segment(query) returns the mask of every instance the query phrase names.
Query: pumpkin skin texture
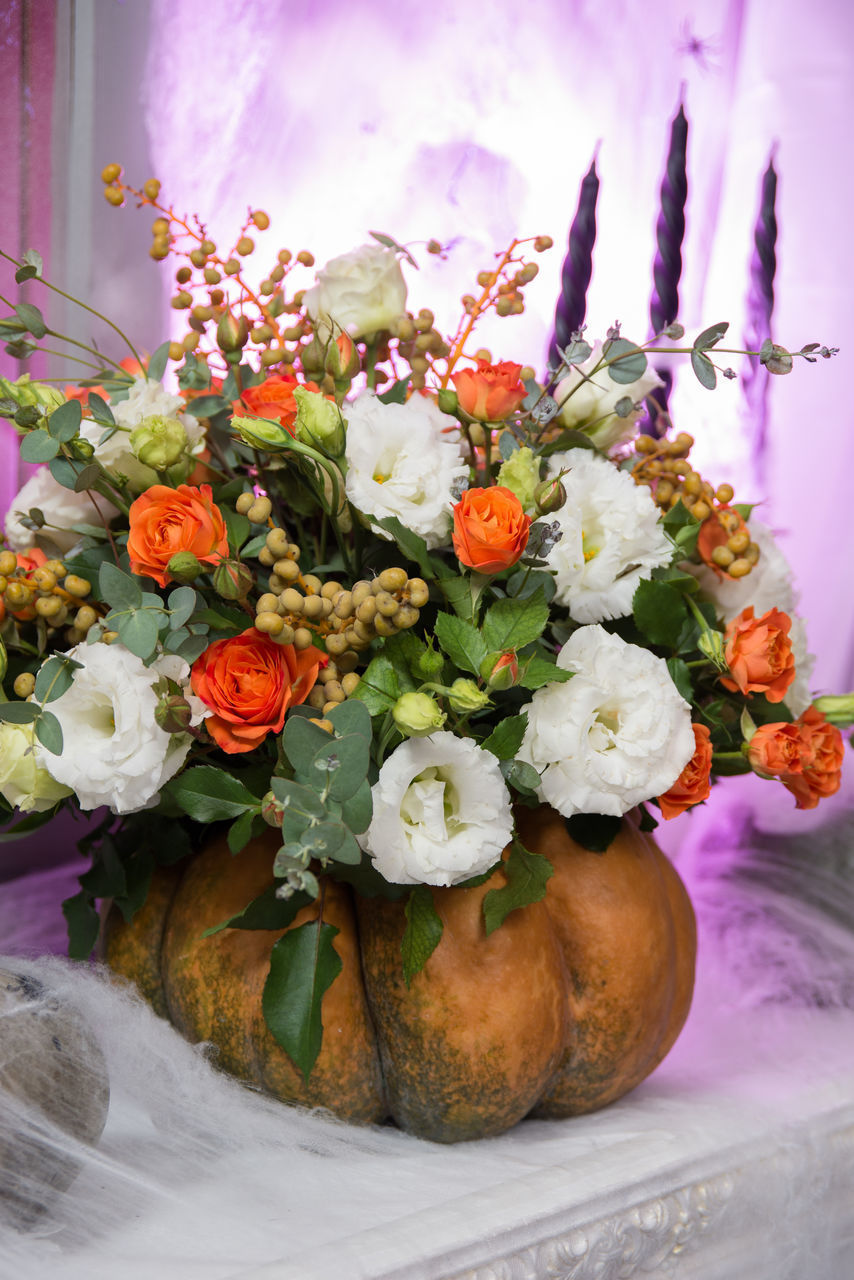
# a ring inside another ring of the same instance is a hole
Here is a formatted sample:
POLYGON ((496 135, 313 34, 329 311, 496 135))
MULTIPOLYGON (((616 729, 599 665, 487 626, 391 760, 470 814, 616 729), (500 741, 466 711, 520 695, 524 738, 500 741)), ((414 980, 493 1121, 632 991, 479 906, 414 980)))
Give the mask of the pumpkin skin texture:
POLYGON ((379 1042, 391 1115, 403 1129, 434 1141, 451 1142, 497 1134, 509 1128, 530 1111, 549 1082, 564 1051, 568 1033, 563 959, 542 902, 514 912, 487 938, 482 917, 482 900, 491 889, 501 888, 506 880, 500 868, 481 887, 432 889, 433 903, 444 924, 443 938, 407 989, 401 968, 401 943, 406 923, 401 905, 381 899, 361 899, 358 906, 365 984, 379 1042))
POLYGON ((599 1109, 630 1091, 652 1071, 672 1046, 688 1014, 693 986, 696 937, 693 909, 679 877, 655 842, 627 821, 603 854, 592 853, 571 839, 562 816, 545 806, 517 813, 518 835, 527 848, 550 857, 556 870, 547 885, 546 906, 563 951, 568 975, 566 994, 575 1037, 535 1112, 541 1116, 564 1117, 599 1109))

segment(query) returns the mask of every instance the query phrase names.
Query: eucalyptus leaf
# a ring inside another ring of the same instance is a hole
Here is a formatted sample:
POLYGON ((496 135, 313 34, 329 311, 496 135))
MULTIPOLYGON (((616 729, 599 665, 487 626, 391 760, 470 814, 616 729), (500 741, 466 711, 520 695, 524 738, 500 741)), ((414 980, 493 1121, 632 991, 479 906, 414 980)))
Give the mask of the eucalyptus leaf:
POLYGON ((154 653, 157 647, 159 634, 158 618, 156 613, 147 609, 134 609, 124 613, 112 615, 107 620, 115 618, 115 626, 122 644, 131 652, 144 661, 154 653))
POLYGON ((706 388, 710 390, 716 389, 716 370, 708 357, 696 349, 691 350, 691 364, 698 381, 706 388))
POLYGON ((710 326, 702 331, 695 339, 693 343, 693 349, 697 351, 702 351, 712 348, 725 335, 729 327, 729 322, 720 322, 710 326))
POLYGON ((48 430, 51 436, 62 442, 67 442, 78 434, 82 418, 82 410, 79 400, 69 400, 57 408, 50 416, 48 423, 48 430))
POLYGON ((60 449, 60 442, 49 434, 47 430, 39 429, 28 433, 20 442, 20 456, 23 461, 33 464, 40 464, 49 461, 57 455, 60 449))
POLYGON ((14 309, 16 314, 23 324, 28 332, 37 339, 41 339, 46 336, 47 328, 41 311, 35 306, 29 303, 23 302, 16 305, 14 309))
POLYGON ((154 352, 149 359, 145 378, 158 382, 162 381, 167 365, 169 357, 170 342, 165 340, 154 352))
POLYGON ((44 710, 35 721, 35 735, 42 746, 55 755, 61 755, 63 748, 63 737, 61 725, 56 716, 44 710))
POLYGON ((646 370, 648 362, 646 354, 635 344, 622 337, 607 341, 603 346, 603 355, 609 363, 607 371, 613 381, 619 384, 630 384, 641 378, 646 370))
POLYGON ((98 576, 100 597, 115 610, 138 608, 142 605, 142 590, 136 578, 124 572, 116 564, 106 561, 100 567, 98 576))

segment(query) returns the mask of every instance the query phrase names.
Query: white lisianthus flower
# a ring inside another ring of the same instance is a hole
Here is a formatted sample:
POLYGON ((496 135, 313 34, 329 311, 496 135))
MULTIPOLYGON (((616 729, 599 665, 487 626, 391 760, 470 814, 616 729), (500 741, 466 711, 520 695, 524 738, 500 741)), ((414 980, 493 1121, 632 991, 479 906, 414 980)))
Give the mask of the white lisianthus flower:
POLYGON ((618 402, 627 397, 635 404, 642 402, 656 387, 664 384, 649 364, 640 379, 628 384, 615 381, 607 367, 592 373, 602 358, 602 342, 597 340, 588 360, 573 368, 567 377, 558 382, 554 395, 559 405, 568 396, 560 411, 560 420, 567 427, 585 430, 589 437, 603 452, 628 439, 634 434, 634 425, 642 410, 633 410, 625 417, 619 417, 614 410, 618 402))
POLYGON ((187 454, 197 457, 205 448, 205 428, 198 418, 182 412, 185 406, 182 397, 167 392, 160 382, 142 377, 135 379, 126 399, 110 405, 118 429, 101 444, 102 438, 108 429, 90 419, 83 418, 80 428, 80 435, 94 446, 96 460, 114 476, 124 478, 134 490, 142 491, 159 481, 156 471, 142 463, 131 448, 130 435, 148 418, 176 419, 187 435, 187 454))
POLYGON ((37 762, 35 752, 35 734, 33 724, 0 723, 0 793, 15 808, 23 812, 39 812, 52 808, 58 801, 71 794, 71 789, 59 783, 43 768, 37 762))
POLYGON ((73 789, 83 809, 93 809, 105 804, 116 814, 132 813, 156 803, 162 786, 179 771, 193 742, 189 735, 165 733, 154 721, 158 698, 154 686, 163 674, 183 684, 189 679, 189 664, 170 654, 148 666, 119 644, 78 644, 67 655, 83 665, 74 671, 71 686, 48 706, 61 725, 65 747, 61 755, 54 755, 36 743, 36 762, 58 782, 73 789))
POLYGON ((94 504, 85 492, 77 493, 62 486, 55 480, 48 468, 44 467, 35 472, 22 487, 13 501, 5 519, 5 535, 7 546, 14 551, 26 551, 35 546, 41 548, 49 557, 65 555, 79 540, 81 535, 73 531, 72 526, 76 524, 101 525, 102 517, 109 522, 117 513, 117 508, 102 496, 96 495, 94 504), (29 530, 20 519, 33 507, 41 510, 49 526, 37 531, 29 530))
POLYGON ((528 724, 518 756, 541 773, 540 797, 565 816, 581 813, 622 815, 639 803, 668 791, 694 754, 695 743, 689 706, 676 690, 665 661, 596 625, 579 628, 562 648, 556 665, 576 673, 569 682, 548 684, 534 694, 528 710, 528 724))
MULTIPOLYGON (((431 549, 449 538, 452 522, 452 486, 468 475, 459 440, 442 432, 449 420, 430 399, 416 394, 405 404, 383 404, 374 393, 365 391, 344 409, 347 422, 346 455, 347 464, 346 491, 349 501, 363 513, 376 519, 396 516, 406 528, 422 537, 431 549)), ((391 535, 377 529, 378 534, 390 539, 391 535)))
POLYGON ((509 794, 496 757, 470 740, 443 731, 424 738, 409 739, 398 747, 383 764, 373 791, 373 819, 359 840, 382 875, 391 883, 448 886, 485 872, 497 861, 511 837, 513 825, 509 794))
POLYGON ((588 623, 630 615, 633 595, 640 581, 650 578, 653 569, 670 563, 673 548, 659 519, 659 512, 647 487, 636 485, 630 476, 591 450, 575 449, 551 455, 548 475, 553 476, 569 467, 561 479, 567 495, 566 504, 549 518, 557 522, 563 536, 547 554, 548 564, 555 574, 557 599, 577 622, 588 623))
POLYGON ((704 564, 684 563, 679 566, 696 577, 704 593, 714 605, 719 619, 726 625, 751 605, 757 618, 774 608, 788 614, 792 622, 790 638, 797 677, 786 693, 785 703, 794 716, 800 716, 812 702, 809 684, 815 660, 814 655, 809 653, 805 622, 795 611, 798 598, 791 567, 768 526, 751 517, 749 524, 751 538, 760 547, 760 558, 749 574, 736 580, 716 571, 704 564))
POLYGON ((388 328, 405 310, 407 289, 396 251, 376 243, 363 246, 329 261, 316 275, 317 283, 303 295, 306 310, 322 337, 341 329, 355 339, 388 328))

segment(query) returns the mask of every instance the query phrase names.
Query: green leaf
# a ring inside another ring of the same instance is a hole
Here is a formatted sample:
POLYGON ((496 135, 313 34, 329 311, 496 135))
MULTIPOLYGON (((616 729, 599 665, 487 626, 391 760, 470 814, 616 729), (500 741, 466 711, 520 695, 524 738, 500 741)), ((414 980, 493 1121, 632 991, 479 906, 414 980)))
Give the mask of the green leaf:
POLYGON ((698 381, 707 389, 713 390, 716 385, 716 371, 710 359, 700 351, 692 348, 691 355, 691 364, 698 381))
MULTIPOLYGON (((371 740, 359 734, 350 734, 330 740, 326 733, 326 742, 315 754, 311 762, 311 776, 323 781, 328 775, 329 783, 328 797, 335 802, 344 802, 353 796, 366 778, 370 761, 371 740)), ((305 768, 300 771, 307 777, 305 768)))
POLYGON ((405 404, 407 391, 410 380, 410 374, 405 377, 395 382, 388 390, 377 396, 377 400, 384 404, 405 404))
POLYGON ((44 748, 55 755, 61 755, 63 748, 63 735, 60 723, 51 712, 43 712, 35 722, 35 736, 44 748))
POLYGON ((60 447, 59 441, 54 438, 46 430, 40 429, 28 433, 20 442, 20 456, 23 461, 33 464, 39 464, 47 462, 58 454, 60 447))
POLYGON ((195 397, 188 402, 184 411, 197 418, 206 418, 214 416, 226 409, 230 409, 230 402, 220 395, 213 394, 195 397))
POLYGON ((500 762, 500 769, 508 785, 512 786, 522 794, 528 796, 537 796, 540 784, 540 775, 534 767, 526 762, 518 760, 500 762))
POLYGON ((90 390, 88 396, 89 407, 95 419, 101 424, 115 425, 115 420, 113 414, 109 405, 102 397, 95 392, 90 390))
POLYGON ((342 805, 342 819, 352 833, 359 834, 365 831, 369 825, 372 817, 372 793, 370 783, 366 778, 352 796, 347 799, 342 805))
POLYGON ((501 722, 487 739, 481 744, 484 749, 488 750, 500 760, 509 760, 514 758, 521 745, 527 724, 527 711, 520 714, 507 718, 501 722))
POLYGON ((391 709, 401 694, 401 690, 396 669, 391 660, 385 653, 381 652, 371 660, 350 700, 358 700, 363 703, 371 716, 382 714, 391 709))
POLYGON ((0 722, 5 722, 19 724, 33 724, 41 713, 41 709, 36 702, 15 702, 0 703, 0 722))
POLYGON ((695 339, 693 343, 693 349, 696 351, 701 351, 712 348, 726 333, 729 327, 729 322, 720 322, 710 326, 701 332, 695 339))
POLYGON ((455 575, 451 577, 441 577, 440 582, 440 589, 456 615, 467 621, 473 620, 475 611, 476 599, 471 587, 470 579, 463 575, 455 575))
POLYGON ((622 384, 630 384, 642 377, 647 367, 647 358, 644 352, 633 343, 623 338, 606 341, 602 347, 603 355, 608 361, 615 361, 608 365, 607 371, 613 381, 622 384))
POLYGON ((15 272, 15 281, 20 284, 36 277, 38 273, 33 265, 25 265, 18 268, 15 272))
POLYGON ((333 724, 336 735, 360 734, 370 742, 372 735, 372 729, 370 713, 362 703, 348 699, 332 710, 326 718, 333 724))
POLYGON ((37 277, 41 278, 43 271, 43 260, 41 255, 36 249, 28 248, 22 255, 23 261, 26 266, 33 268, 37 277))
POLYGON ((635 624, 652 644, 672 649, 677 648, 682 630, 688 618, 688 612, 682 594, 668 583, 651 580, 643 580, 638 585, 633 597, 633 613, 635 624))
POLYGON ((215 935, 228 928, 234 928, 246 930, 284 930, 291 924, 300 910, 313 900, 304 892, 296 892, 288 899, 277 897, 277 886, 272 885, 240 911, 226 920, 205 930, 201 937, 205 938, 215 935))
POLYGON ((368 855, 364 854, 358 865, 344 865, 334 862, 329 868, 329 874, 337 881, 350 884, 360 896, 373 899, 379 897, 394 901, 400 900, 410 892, 410 885, 395 885, 386 880, 376 869, 368 855))
POLYGON ((667 658, 667 666, 674 683, 679 693, 689 704, 693 701, 694 693, 689 669, 684 661, 677 657, 667 658))
POLYGON ((237 818, 247 809, 257 810, 259 803, 257 799, 233 774, 210 765, 194 766, 171 780, 164 789, 186 814, 198 822, 208 823, 220 820, 237 818))
POLYGON ((481 663, 487 655, 489 648, 480 632, 470 623, 457 616, 440 612, 435 620, 435 634, 441 646, 457 667, 478 675, 481 663))
POLYGON ((195 609, 197 601, 196 591, 191 587, 186 585, 172 590, 167 599, 167 606, 170 612, 169 623, 170 630, 176 630, 184 625, 191 617, 195 609))
POLYGON ((323 1033, 321 1010, 323 996, 342 969, 342 963, 332 943, 339 930, 317 919, 291 930, 276 942, 272 949, 270 970, 262 996, 262 1008, 265 1020, 273 1036, 286 1052, 307 1082, 320 1051, 323 1033))
POLYGON ((320 777, 312 771, 312 764, 318 752, 330 744, 330 736, 326 731, 302 716, 289 715, 286 721, 282 738, 283 748, 291 764, 303 780, 310 778, 312 783, 317 782, 320 788, 320 777))
POLYGON ((482 631, 487 650, 519 650, 539 637, 548 621, 549 613, 544 594, 540 588, 534 595, 521 600, 508 598, 500 600, 487 611, 484 619, 482 631))
POLYGON ((233 507, 223 506, 221 510, 227 529, 228 542, 234 551, 239 551, 248 538, 251 528, 250 522, 245 515, 240 514, 233 507))
POLYGON ((76 960, 85 960, 89 958, 97 942, 100 929, 100 918, 91 896, 83 890, 62 902, 62 911, 67 923, 69 935, 69 957, 76 960))
POLYGON ((536 690, 550 683, 562 683, 572 678, 573 673, 563 668, 558 667, 554 662, 535 656, 520 665, 519 685, 530 690, 536 690))
POLYGON ((123 610, 138 608, 142 605, 142 591, 138 582, 134 577, 124 572, 111 562, 104 562, 100 567, 98 576, 99 582, 99 595, 114 610, 123 610))
POLYGON ((143 661, 152 655, 157 647, 159 631, 158 616, 155 611, 147 609, 136 609, 123 614, 109 614, 107 621, 113 622, 124 646, 143 661))
POLYGON ((159 346, 154 352, 149 359, 146 373, 147 378, 157 382, 161 381, 165 372, 169 356, 170 341, 166 341, 159 346))
POLYGON ((255 833, 255 826, 259 819, 259 813, 248 809, 236 819, 229 828, 227 835, 227 844, 232 854, 237 855, 249 842, 255 833))
POLYGON ((482 909, 487 937, 503 923, 509 913, 517 909, 542 900, 545 895, 547 882, 554 870, 552 863, 544 856, 529 851, 516 839, 506 860, 502 865, 507 881, 506 885, 499 889, 492 889, 484 897, 482 909))
POLYGON ((373 520, 374 524, 390 533, 403 555, 417 563, 424 578, 430 580, 436 576, 428 554, 426 544, 422 538, 408 529, 395 517, 388 517, 381 520, 373 520))
POLYGON ((56 814, 56 808, 28 814, 25 818, 10 826, 5 827, 0 833, 0 843, 14 841, 32 833, 51 821, 56 814))
POLYGON ((23 302, 16 305, 14 309, 16 314, 28 331, 38 340, 46 336, 47 328, 40 309, 29 303, 23 302))
POLYGON ((622 818, 610 815, 592 814, 576 814, 564 820, 569 835, 577 844, 594 853, 604 853, 618 833, 622 823, 622 818))
POLYGON ((206 608, 199 611, 194 618, 194 622, 206 625, 213 631, 229 633, 238 633, 245 629, 246 615, 235 610, 231 610, 221 604, 216 609, 206 608))
POLYGON ((51 415, 48 421, 48 430, 50 435, 61 442, 66 442, 72 439, 78 434, 82 418, 82 410, 79 400, 70 400, 59 406, 51 415))
POLYGON ((421 971, 441 939, 444 925, 435 908, 431 891, 426 885, 419 885, 411 891, 405 907, 407 925, 401 944, 404 978, 408 988, 414 975, 421 971))
MULTIPOLYGON (((100 465, 96 463, 90 463, 83 466, 76 475, 73 486, 74 492, 82 492, 94 488, 99 480, 102 478, 102 471, 100 465)), ((102 533, 102 530, 98 530, 98 534, 102 533)))
POLYGON ((657 829, 659 823, 643 802, 638 806, 641 814, 641 819, 639 824, 639 828, 642 832, 649 833, 657 829))
POLYGON ((42 705, 57 699, 70 688, 75 670, 83 665, 69 658, 54 655, 41 666, 36 678, 34 690, 35 700, 42 705))

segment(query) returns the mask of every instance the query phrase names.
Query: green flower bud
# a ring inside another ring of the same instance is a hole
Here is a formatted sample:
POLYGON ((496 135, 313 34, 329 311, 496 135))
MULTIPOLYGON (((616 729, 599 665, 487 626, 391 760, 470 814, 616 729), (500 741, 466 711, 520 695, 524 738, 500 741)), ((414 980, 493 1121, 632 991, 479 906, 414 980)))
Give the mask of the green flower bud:
POLYGON ((268 452, 277 452, 285 449, 291 437, 282 424, 263 418, 234 416, 231 422, 231 429, 238 434, 244 442, 255 448, 268 452))
POLYGON ((392 710, 393 718, 397 727, 404 735, 412 737, 426 736, 442 728, 446 717, 434 699, 425 693, 409 692, 399 697, 392 710))
POLYGON ((186 431, 180 422, 175 418, 153 415, 143 419, 137 428, 131 432, 129 440, 131 449, 140 462, 156 471, 162 471, 178 462, 185 453, 188 443, 186 431))
POLYGON ((297 414, 295 422, 295 436, 304 443, 318 447, 332 456, 338 456, 343 452, 345 443, 345 431, 340 411, 335 403, 320 393, 309 391, 298 385, 293 393, 297 406, 297 414))
POLYGON ((559 510, 565 505, 567 498, 565 487, 559 477, 550 477, 537 486, 534 495, 534 501, 537 511, 541 514, 550 514, 559 510))
POLYGON ((709 659, 721 670, 727 670, 728 666, 724 652, 724 635, 720 632, 711 628, 707 628, 702 631, 697 642, 697 647, 702 654, 709 659))
POLYGON ((814 708, 822 714, 829 723, 844 727, 854 724, 854 692, 843 695, 826 695, 815 699, 813 703, 814 708))
POLYGON ((203 567, 199 561, 191 552, 181 551, 172 556, 167 565, 167 573, 172 580, 184 583, 190 583, 203 571, 203 567))
POLYGON ((87 461, 93 457, 95 450, 95 446, 89 441, 79 436, 68 441, 65 447, 68 451, 69 455, 76 460, 87 461))
POLYGON ((342 333, 335 340, 330 342, 326 349, 324 367, 333 377, 336 382, 349 382, 360 371, 361 363, 358 348, 348 333, 342 333))
POLYGON ((186 732, 190 725, 192 717, 192 710, 186 699, 179 694, 170 694, 161 698, 156 706, 154 714, 156 723, 166 733, 173 734, 186 732))
POLYGON ((539 460, 529 447, 525 446, 516 450, 502 465, 498 472, 497 483, 513 492, 519 499, 525 512, 530 513, 534 505, 534 497, 539 481, 539 460))
POLYGON ((428 649, 417 658, 417 669, 426 681, 437 680, 441 675, 445 660, 441 653, 432 649, 428 649))
POLYGON ((227 600, 243 600, 248 594, 254 584, 254 576, 249 568, 241 562, 229 559, 221 561, 213 572, 213 586, 219 596, 227 600))
POLYGON ((246 345, 249 335, 248 325, 244 317, 236 317, 230 312, 225 312, 218 322, 216 334, 218 347, 225 353, 233 353, 238 352, 246 345))
POLYGON ((454 711, 463 714, 479 710, 488 705, 490 701, 488 694, 477 686, 473 680, 464 678, 457 678, 449 688, 448 696, 449 704, 454 711))
POLYGON ((459 404, 456 392, 449 388, 443 388, 439 390, 437 398, 438 406, 442 412, 453 416, 457 416, 459 404))

